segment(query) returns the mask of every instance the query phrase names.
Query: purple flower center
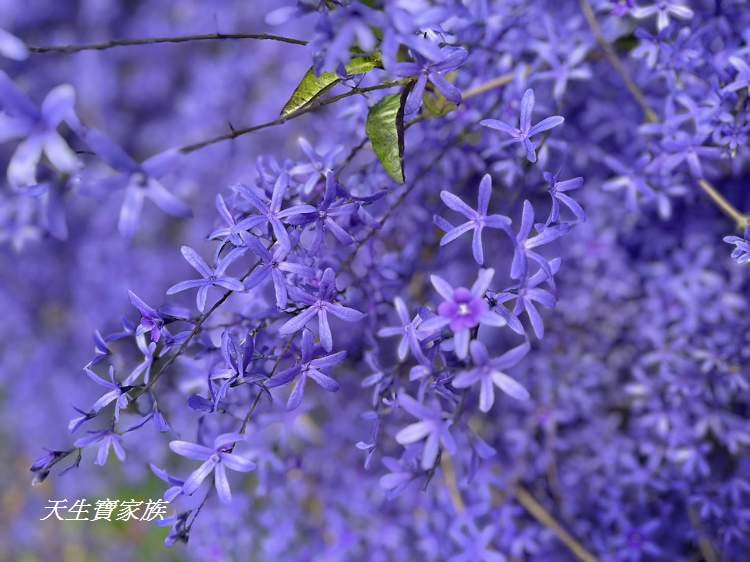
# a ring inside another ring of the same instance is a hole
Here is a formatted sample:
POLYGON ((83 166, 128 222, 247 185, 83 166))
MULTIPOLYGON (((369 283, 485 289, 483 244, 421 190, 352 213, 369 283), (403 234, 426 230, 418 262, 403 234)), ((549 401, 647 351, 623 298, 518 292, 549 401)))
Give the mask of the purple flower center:
POLYGON ((487 302, 480 297, 476 297, 466 288, 460 287, 455 289, 451 300, 445 301, 439 305, 438 310, 439 315, 450 320, 450 328, 455 332, 471 328, 477 325, 482 317, 489 309, 487 302))

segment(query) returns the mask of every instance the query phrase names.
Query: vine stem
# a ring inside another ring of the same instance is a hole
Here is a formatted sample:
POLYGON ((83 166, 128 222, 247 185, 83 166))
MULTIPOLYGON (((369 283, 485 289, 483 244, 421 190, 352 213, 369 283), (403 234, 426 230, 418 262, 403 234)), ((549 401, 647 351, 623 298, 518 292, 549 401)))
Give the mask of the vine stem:
MULTIPOLYGON (((628 90, 641 107, 647 120, 655 124, 660 121, 658 117, 648 104, 643 93, 629 74, 613 47, 604 36, 589 0, 579 0, 580 6, 596 40, 611 64, 624 81, 628 90)), ((738 229, 743 230, 750 225, 750 216, 742 213, 735 208, 711 183, 701 178, 698 182, 699 187, 706 193, 722 212, 735 221, 738 229)))
POLYGON ((719 209, 735 222, 739 230, 743 230, 750 226, 750 217, 738 211, 711 183, 704 179, 699 179, 698 184, 701 188, 711 199, 715 203, 719 209))
POLYGON ((297 45, 308 45, 307 41, 289 37, 271 34, 234 33, 230 34, 217 33, 213 34, 203 34, 180 36, 114 40, 96 43, 74 45, 52 46, 31 46, 27 49, 33 54, 69 54, 95 50, 99 51, 130 46, 142 46, 155 44, 197 42, 221 40, 265 40, 297 45))
POLYGON ((521 485, 516 485, 515 490, 515 495, 517 500, 536 520, 555 534, 562 543, 582 562, 598 562, 597 558, 590 552, 574 537, 567 531, 562 526, 536 499, 534 496, 521 485))
POLYGON ((509 72, 485 83, 470 89, 462 93, 462 100, 470 99, 495 89, 506 85, 512 82, 516 75, 514 72, 509 72))
MULTIPOLYGON (((148 383, 142 386, 136 387, 131 394, 131 401, 135 400, 153 387, 166 370, 173 364, 177 357, 183 354, 192 340, 201 330, 203 325, 213 313, 217 309, 235 292, 228 289, 209 309, 198 318, 191 332, 176 351, 176 352, 168 357, 153 377, 151 377, 148 383)), ((262 262, 258 261, 246 272, 241 276, 240 281, 244 281, 262 262)))
POLYGON ((654 123, 659 120, 656 114, 651 108, 646 100, 645 96, 635 82, 630 76, 611 44, 607 41, 597 20, 589 0, 579 0, 581 8, 591 30, 598 44, 604 52, 609 61, 625 83, 628 90, 641 107, 647 120, 654 123))
POLYGON ((391 88, 402 85, 411 79, 405 79, 403 80, 391 81, 367 87, 355 87, 344 93, 334 96, 312 103, 293 112, 288 115, 280 117, 274 120, 240 129, 233 129, 231 132, 192 144, 186 145, 178 149, 181 153, 188 154, 217 143, 228 140, 232 140, 244 135, 275 126, 282 125, 288 121, 292 120, 321 108, 335 103, 341 100, 355 95, 364 94, 373 91, 391 88))
POLYGON ((446 484, 447 485, 455 511, 459 514, 465 513, 465 502, 464 502, 459 488, 457 482, 455 470, 450 454, 447 451, 443 450, 440 462, 446 484))

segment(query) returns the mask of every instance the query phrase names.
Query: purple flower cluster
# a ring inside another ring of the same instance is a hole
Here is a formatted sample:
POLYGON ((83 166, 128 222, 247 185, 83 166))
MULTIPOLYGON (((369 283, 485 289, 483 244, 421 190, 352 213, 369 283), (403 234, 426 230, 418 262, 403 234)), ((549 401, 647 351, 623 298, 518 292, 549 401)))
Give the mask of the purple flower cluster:
MULTIPOLYGON (((750 398, 749 235, 750 12, 741 0, 717 2, 583 0, 579 2, 366 0, 273 2, 228 1, 220 19, 237 33, 198 33, 215 25, 211 6, 186 7, 187 29, 168 27, 165 4, 147 0, 131 15, 127 4, 86 16, 93 31, 127 20, 129 33, 157 38, 38 48, 70 39, 70 15, 25 14, 14 26, 1 19, 0 56, 9 59, 0 74, 0 232, 6 348, 0 359, 0 435, 31 468, 36 482, 65 487, 73 470, 89 477, 69 485, 81 491, 96 481, 114 488, 123 473, 130 482, 158 484, 170 507, 165 544, 188 543, 185 559, 507 561, 743 560, 750 547, 750 398)), ((37 547, 21 532, 10 554, 19 560, 37 547)))

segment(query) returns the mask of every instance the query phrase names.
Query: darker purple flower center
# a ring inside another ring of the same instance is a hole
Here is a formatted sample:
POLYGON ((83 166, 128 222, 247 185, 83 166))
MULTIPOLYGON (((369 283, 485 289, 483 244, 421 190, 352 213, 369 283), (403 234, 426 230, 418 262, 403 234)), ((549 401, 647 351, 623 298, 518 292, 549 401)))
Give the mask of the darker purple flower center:
POLYGON ((450 320, 450 328, 455 332, 474 327, 479 324, 481 317, 488 311, 489 307, 486 301, 480 297, 476 297, 466 288, 460 287, 455 289, 451 300, 445 301, 439 305, 438 310, 439 315, 450 320))

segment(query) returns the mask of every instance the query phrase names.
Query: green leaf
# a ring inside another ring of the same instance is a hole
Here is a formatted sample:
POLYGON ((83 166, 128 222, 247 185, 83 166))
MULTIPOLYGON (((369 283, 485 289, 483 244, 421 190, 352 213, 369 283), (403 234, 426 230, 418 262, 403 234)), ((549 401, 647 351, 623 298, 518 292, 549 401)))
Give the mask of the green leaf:
POLYGON ((410 88, 405 88, 402 93, 386 96, 369 110, 366 126, 366 132, 376 155, 386 171, 397 183, 401 184, 405 182, 404 169, 404 104, 410 88))
MULTIPOLYGON (((331 88, 344 79, 333 72, 324 73, 317 77, 311 67, 307 72, 289 100, 282 109, 281 115, 285 117, 306 107, 331 88)), ((370 57, 361 57, 352 59, 346 67, 347 76, 364 74, 382 65, 381 55, 377 54, 370 57)))

